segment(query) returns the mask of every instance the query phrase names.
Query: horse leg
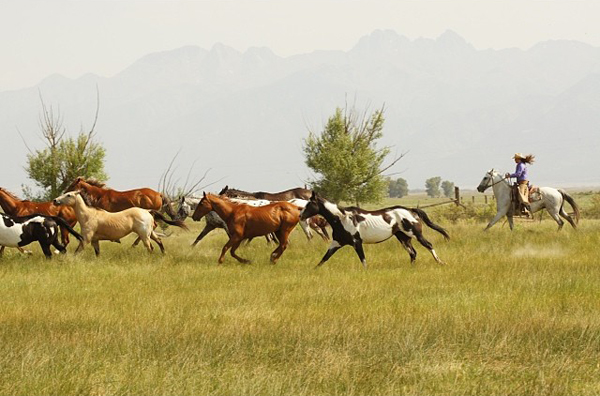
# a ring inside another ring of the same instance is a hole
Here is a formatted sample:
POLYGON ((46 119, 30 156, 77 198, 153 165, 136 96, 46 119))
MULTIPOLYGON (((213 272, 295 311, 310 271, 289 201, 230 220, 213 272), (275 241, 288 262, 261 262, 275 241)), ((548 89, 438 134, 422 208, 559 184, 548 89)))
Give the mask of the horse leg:
POLYGON ((51 249, 50 248, 51 244, 46 241, 45 242, 39 241, 39 243, 46 258, 47 259, 51 259, 52 257, 51 249))
POLYGON ((193 247, 205 237, 205 236, 216 228, 218 228, 215 226, 207 223, 205 227, 202 231, 197 237, 195 241, 192 243, 191 247, 193 247))
POLYGON ((326 227, 319 227, 319 228, 314 230, 321 236, 324 241, 329 241, 330 239, 328 232, 326 227))
POLYGON ((61 236, 62 244, 63 245, 66 247, 69 243, 69 233, 67 229, 63 227, 60 227, 61 236))
POLYGON ((222 264, 223 260, 224 262, 224 257, 226 253, 232 245, 233 244, 232 239, 231 237, 224 246, 223 246, 221 254, 218 260, 218 264, 222 264))
POLYGON ((154 231, 152 231, 150 235, 150 238, 155 241, 158 245, 160 249, 163 254, 165 253, 164 245, 163 245, 162 241, 154 231))
POLYGON ((354 245, 353 246, 356 252, 359 257, 364 268, 365 269, 367 269, 367 265, 366 258, 364 253, 363 246, 361 241, 356 241, 354 245))
POLYGON ((67 252, 66 247, 61 244, 58 240, 58 238, 56 238, 52 243, 53 246, 62 254, 66 254, 67 252))
POLYGON ((99 242, 98 240, 94 240, 90 242, 92 243, 91 244, 94 249, 96 257, 100 255, 100 251, 99 242))
POLYGON ((131 246, 133 248, 137 246, 141 241, 140 237, 138 236, 134 242, 131 246))
POLYGON ((559 212, 560 216, 561 216, 567 220, 574 229, 577 229, 577 225, 574 221, 572 217, 565 211, 563 207, 561 207, 559 212))
POLYGON ((149 236, 148 235, 144 235, 142 238, 140 235, 142 242, 149 252, 152 253, 154 248, 151 243, 151 240, 149 236))
POLYGON ((434 249, 432 244, 427 240, 426 240, 421 232, 416 232, 415 235, 420 244, 426 248, 430 251, 433 257, 439 264, 443 265, 445 264, 437 255, 434 249))
POLYGON ((337 251, 342 247, 336 240, 333 240, 330 245, 330 246, 325 254, 321 260, 317 265, 315 268, 317 268, 321 266, 337 251))
POLYGON ((307 220, 301 220, 299 223, 305 235, 309 241, 313 238, 312 231, 311 233, 310 227, 307 220))
POLYGON ((490 221, 484 230, 485 231, 486 231, 490 228, 496 223, 504 216, 507 215, 507 211, 505 210, 501 210, 499 211, 498 211, 494 218, 490 221))
POLYGON ((279 243, 278 247, 272 252, 270 259, 271 263, 275 264, 276 262, 281 256, 286 249, 289 243, 289 235, 293 230, 295 225, 285 229, 280 228, 276 233, 279 243))
POLYGON ((249 264, 251 261, 247 259, 242 258, 235 253, 237 249, 240 245, 242 241, 242 239, 240 239, 236 238, 234 242, 232 244, 230 253, 232 257, 233 257, 240 262, 244 264, 249 264))
POLYGON ((399 231, 395 234, 396 237, 400 242, 404 248, 409 254, 411 262, 413 266, 417 256, 417 252, 414 248, 411 241, 411 237, 399 231))
POLYGON ((512 231, 514 227, 514 223, 512 214, 506 214, 510 230, 512 231))

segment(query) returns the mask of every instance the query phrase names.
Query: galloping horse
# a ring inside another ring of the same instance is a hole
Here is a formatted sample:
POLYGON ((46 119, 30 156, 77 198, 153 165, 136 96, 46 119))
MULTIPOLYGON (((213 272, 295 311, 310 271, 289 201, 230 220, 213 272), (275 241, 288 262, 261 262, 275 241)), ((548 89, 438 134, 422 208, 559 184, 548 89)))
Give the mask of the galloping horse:
POLYGON ((449 236, 445 230, 431 221, 425 212, 419 209, 396 206, 373 211, 367 211, 357 207, 351 207, 343 208, 320 197, 314 191, 309 201, 301 213, 301 219, 305 219, 316 214, 322 215, 333 228, 333 240, 328 250, 316 267, 323 265, 337 250, 346 245, 353 246, 365 269, 367 265, 362 243, 371 244, 380 243, 394 236, 397 238, 410 255, 411 263, 415 261, 417 254, 411 242, 413 235, 425 247, 430 251, 434 259, 440 264, 444 264, 437 255, 431 243, 425 239, 422 233, 422 220, 426 225, 440 233, 448 240, 449 236))
POLYGON ((98 207, 110 212, 118 212, 133 207, 137 207, 156 211, 160 210, 166 202, 162 194, 149 188, 143 188, 124 191, 119 191, 107 188, 105 184, 92 179, 87 180, 79 176, 67 187, 66 192, 75 191, 80 191, 85 193, 89 198, 93 206, 98 207))
MULTIPOLYGON (((557 223, 559 232, 565 223, 560 217, 561 216, 569 222, 573 228, 577 227, 576 223, 580 218, 580 213, 579 208, 571 196, 561 189, 557 189, 549 187, 540 187, 538 192, 532 192, 530 206, 532 214, 545 208, 557 223), (565 201, 569 203, 574 211, 576 222, 564 209, 564 205, 565 201)), ((514 206, 512 200, 511 186, 508 180, 496 170, 492 169, 485 174, 476 190, 482 193, 491 186, 497 202, 497 213, 493 219, 489 222, 485 229, 487 230, 500 220, 503 216, 507 217, 510 229, 513 230, 513 224, 514 206)))
POLYGON ((231 198, 245 198, 264 199, 270 201, 288 201, 297 198, 307 200, 310 198, 312 191, 304 188, 295 188, 276 193, 262 192, 263 191, 255 192, 248 192, 241 190, 231 189, 227 186, 225 186, 218 195, 222 195, 231 198))
POLYGON ((87 197, 84 192, 72 191, 57 197, 53 202, 57 205, 65 205, 73 207, 81 227, 81 233, 83 237, 75 253, 82 251, 87 243, 92 243, 97 257, 100 253, 99 240, 108 240, 113 241, 118 240, 133 232, 136 233, 149 251, 153 250, 150 239, 154 240, 159 246, 163 254, 165 249, 161 241, 154 231, 156 224, 154 220, 158 219, 187 230, 184 222, 167 220, 158 212, 154 210, 148 210, 136 207, 129 208, 118 212, 110 212, 97 208, 89 206, 89 202, 86 202, 87 197))
POLYGON ((21 217, 15 217, 4 214, 0 214, 0 247, 0 256, 1 256, 5 246, 21 248, 35 241, 38 241, 46 258, 50 259, 52 256, 50 246, 53 246, 62 253, 66 253, 66 248, 58 242, 59 225, 71 233, 80 241, 83 237, 72 229, 65 220, 57 216, 47 216, 38 214, 21 217))
MULTIPOLYGON (((0 187, 0 205, 6 214, 17 217, 21 217, 36 214, 40 214, 50 216, 56 216, 62 218, 72 229, 77 222, 74 210, 71 207, 57 206, 50 202, 34 202, 26 200, 20 200, 12 193, 0 187)), ((69 242, 69 232, 67 228, 59 225, 61 232, 61 240, 63 245, 67 246, 69 242)))
POLYGON ((202 198, 192 216, 193 220, 198 221, 209 212, 214 211, 226 222, 229 232, 230 238, 223 248, 218 261, 221 264, 227 251, 231 248, 231 256, 242 263, 249 263, 249 261, 236 255, 235 252, 243 240, 275 233, 280 245, 271 253, 271 262, 275 263, 287 248, 289 236, 300 219, 300 208, 288 202, 277 202, 264 206, 255 207, 247 205, 241 205, 233 203, 214 195, 205 193, 202 198))

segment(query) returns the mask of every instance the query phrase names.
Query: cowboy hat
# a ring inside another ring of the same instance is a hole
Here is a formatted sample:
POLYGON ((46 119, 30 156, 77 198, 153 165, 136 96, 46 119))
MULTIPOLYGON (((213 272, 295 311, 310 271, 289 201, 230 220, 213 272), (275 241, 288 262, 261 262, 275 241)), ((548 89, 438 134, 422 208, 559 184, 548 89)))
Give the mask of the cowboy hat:
POLYGON ((521 153, 516 153, 513 157, 513 159, 525 159, 526 157, 521 153))

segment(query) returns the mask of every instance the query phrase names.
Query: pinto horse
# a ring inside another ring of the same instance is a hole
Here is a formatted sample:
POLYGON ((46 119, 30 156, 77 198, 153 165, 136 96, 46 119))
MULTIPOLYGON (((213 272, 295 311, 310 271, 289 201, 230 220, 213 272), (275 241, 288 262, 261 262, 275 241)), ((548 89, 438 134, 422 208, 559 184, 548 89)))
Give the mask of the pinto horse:
POLYGON ((86 200, 87 196, 83 193, 78 191, 70 191, 56 198, 53 202, 57 205, 65 205, 73 207, 81 227, 81 233, 83 237, 75 253, 80 252, 89 242, 94 248, 97 257, 100 253, 99 241, 104 240, 116 241, 132 233, 136 233, 150 253, 153 249, 150 240, 154 240, 160 248, 163 254, 165 250, 161 240, 154 231, 157 219, 187 230, 185 224, 181 221, 171 221, 166 219, 157 211, 133 207, 117 212, 110 212, 90 206, 86 200))
POLYGON ((85 179, 78 176, 67 188, 64 192, 77 191, 84 192, 89 198, 92 205, 110 212, 118 212, 133 207, 137 207, 156 211, 160 210, 166 202, 162 194, 149 188, 143 188, 124 191, 119 191, 107 188, 105 184, 92 179, 85 179))
POLYGON ((243 264, 251 262, 238 256, 235 252, 243 240, 274 233, 279 241, 279 245, 271 254, 271 262, 275 264, 287 247, 289 236, 300 219, 300 207, 287 202, 275 202, 268 205, 256 207, 236 204, 214 195, 204 193, 202 198, 192 216, 193 220, 198 221, 213 210, 226 222, 229 232, 230 238, 223 248, 218 261, 221 265, 227 250, 231 249, 230 255, 243 264))
POLYGON ((353 246, 365 269, 367 265, 362 243, 371 244, 380 243, 394 236, 397 238, 410 255, 411 263, 415 261, 417 254, 411 242, 413 235, 425 247, 430 251, 434 259, 440 264, 444 264, 437 255, 431 243, 423 237, 421 219, 426 225, 440 233, 448 240, 449 236, 445 230, 431 221, 425 212, 419 209, 396 206, 373 211, 369 211, 356 207, 343 208, 320 197, 314 191, 309 201, 301 214, 301 219, 305 219, 316 214, 322 215, 333 228, 333 240, 328 250, 317 266, 323 265, 337 250, 346 245, 353 246))
POLYGON ((52 256, 50 246, 53 246, 62 253, 66 253, 66 248, 58 242, 59 225, 71 233, 80 241, 83 237, 74 230, 65 220, 60 217, 56 216, 33 215, 21 217, 15 217, 4 214, 0 214, 0 247, 0 256, 1 256, 5 246, 20 248, 33 242, 38 241, 46 258, 50 259, 52 256))
MULTIPOLYGON (((69 227, 73 228, 77 222, 74 210, 69 207, 56 206, 51 202, 34 202, 26 200, 21 200, 12 193, 5 189, 0 187, 0 205, 6 214, 16 217, 22 217, 36 214, 40 214, 48 216, 56 216, 62 218, 67 223, 69 227)), ((61 232, 61 240, 63 245, 67 246, 69 242, 69 230, 65 227, 59 224, 61 232)))
POLYGON ((312 191, 304 188, 295 188, 275 193, 263 192, 262 191, 256 192, 248 192, 241 190, 231 189, 226 185, 218 195, 220 195, 231 198, 247 198, 262 199, 270 201, 288 201, 294 199, 300 199, 309 200, 312 191))

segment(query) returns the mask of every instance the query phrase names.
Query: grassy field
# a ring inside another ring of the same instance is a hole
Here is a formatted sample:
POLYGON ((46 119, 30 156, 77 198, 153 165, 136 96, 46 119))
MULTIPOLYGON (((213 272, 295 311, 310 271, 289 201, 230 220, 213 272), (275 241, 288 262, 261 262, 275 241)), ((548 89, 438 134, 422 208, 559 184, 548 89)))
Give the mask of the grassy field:
POLYGON ((254 263, 240 266, 229 255, 221 267, 215 263, 226 238, 222 231, 215 231, 192 250, 189 246, 202 224, 193 224, 194 232, 177 231, 165 241, 167 255, 129 248, 130 237, 121 245, 103 242, 98 260, 89 246, 81 256, 66 255, 46 262, 37 246, 31 258, 9 249, 0 261, 0 394, 295 394, 299 395, 332 394, 600 394, 600 268, 598 256, 600 221, 584 220, 578 233, 567 226, 557 234, 555 222, 540 222, 518 222, 514 232, 500 224, 483 234, 483 224, 445 224, 453 239, 448 243, 430 229, 426 234, 447 266, 438 266, 426 250, 414 242, 419 255, 415 266, 410 266, 408 255, 395 240, 365 247, 369 268, 365 271, 351 248, 344 248, 319 270, 313 270, 328 245, 320 240, 307 241, 299 230, 292 235, 292 244, 275 267, 267 261, 273 247, 258 239, 237 252, 254 263))

